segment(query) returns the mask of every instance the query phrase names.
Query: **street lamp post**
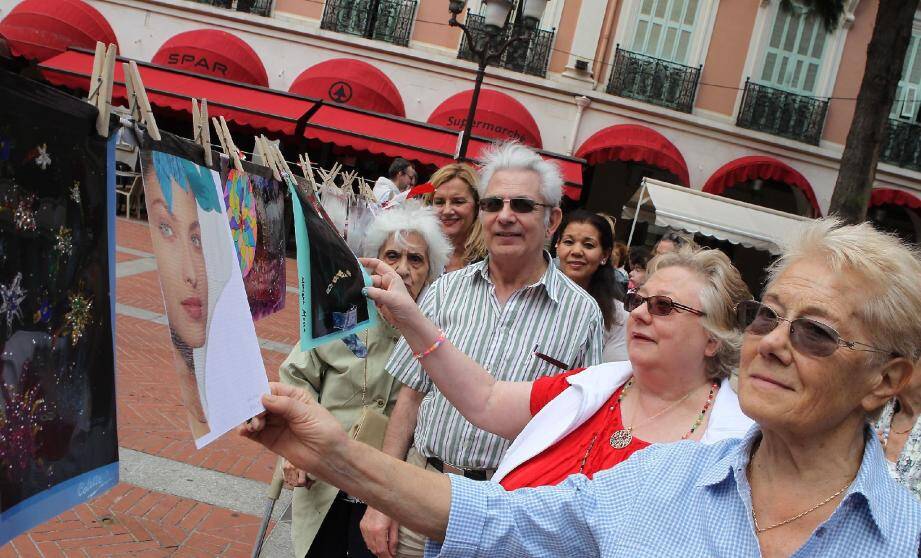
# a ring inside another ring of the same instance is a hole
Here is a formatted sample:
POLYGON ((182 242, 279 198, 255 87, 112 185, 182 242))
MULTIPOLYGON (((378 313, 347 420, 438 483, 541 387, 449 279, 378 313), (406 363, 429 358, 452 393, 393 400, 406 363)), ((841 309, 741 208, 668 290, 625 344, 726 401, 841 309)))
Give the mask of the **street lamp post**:
POLYGON ((499 40, 509 24, 509 16, 515 0, 484 0, 486 33, 479 36, 471 32, 467 25, 458 21, 457 17, 465 10, 467 0, 449 0, 449 10, 451 14, 449 25, 460 28, 465 35, 468 47, 478 63, 474 88, 458 152, 458 160, 465 160, 480 91, 485 74, 485 70, 488 65, 502 56, 508 47, 516 42, 528 39, 536 28, 543 14, 548 0, 523 0, 522 16, 524 23, 523 33, 511 34, 503 40, 499 40))

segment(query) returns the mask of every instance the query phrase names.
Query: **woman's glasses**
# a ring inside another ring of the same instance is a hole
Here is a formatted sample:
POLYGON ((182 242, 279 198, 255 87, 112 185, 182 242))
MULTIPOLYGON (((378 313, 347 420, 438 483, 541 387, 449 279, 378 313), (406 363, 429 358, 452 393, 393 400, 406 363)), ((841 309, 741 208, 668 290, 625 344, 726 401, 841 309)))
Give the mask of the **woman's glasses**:
POLYGON ((498 197, 487 197, 479 200, 479 206, 482 211, 492 213, 501 211, 504 206, 505 202, 508 202, 512 211, 516 213, 530 213, 534 211, 537 206, 546 207, 552 207, 551 205, 537 202, 529 198, 523 197, 504 198, 498 197))
POLYGON ((650 314, 658 316, 666 316, 675 311, 685 311, 700 316, 706 316, 705 312, 676 302, 664 295, 657 295, 645 297, 639 294, 635 291, 629 291, 625 297, 624 302, 624 307, 626 311, 631 312, 646 302, 650 314))
POLYGON ((772 331, 782 322, 790 323, 790 340, 793 347, 798 351, 804 354, 817 357, 826 357, 831 355, 840 347, 845 347, 852 350, 883 353, 898 356, 890 351, 877 348, 860 342, 845 340, 831 327, 808 318, 798 318, 791 320, 781 317, 772 309, 757 301, 751 300, 739 303, 736 307, 736 315, 739 325, 745 332, 760 336, 766 335, 772 331))

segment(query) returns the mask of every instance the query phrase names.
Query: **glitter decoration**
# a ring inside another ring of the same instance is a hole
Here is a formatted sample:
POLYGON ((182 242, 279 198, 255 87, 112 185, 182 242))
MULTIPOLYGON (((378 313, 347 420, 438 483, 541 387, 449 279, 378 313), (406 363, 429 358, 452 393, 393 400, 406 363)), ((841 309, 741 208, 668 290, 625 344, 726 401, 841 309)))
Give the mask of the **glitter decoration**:
POLYGON ((17 205, 14 216, 14 220, 16 225, 19 230, 28 231, 34 231, 36 228, 35 214, 32 208, 35 200, 35 195, 30 193, 22 197, 17 205))
POLYGON ((37 324, 40 323, 46 323, 50 321, 52 317, 52 307, 49 299, 45 298, 40 302, 38 310, 33 315, 33 322, 37 324))
POLYGON ((92 318, 91 313, 93 302, 80 294, 72 294, 69 301, 70 305, 70 311, 66 314, 65 319, 71 330, 71 342, 72 346, 76 346, 90 324, 92 318))
POLYGON ((48 410, 44 400, 38 396, 38 387, 33 387, 20 394, 11 390, 10 386, 3 383, 0 387, 4 403, 4 413, 0 417, 0 464, 0 469, 4 469, 8 475, 15 478, 16 474, 26 471, 35 458, 39 448, 36 439, 42 428, 40 418, 48 410))
POLYGON ((71 229, 61 226, 56 236, 55 250, 62 255, 70 255, 73 249, 72 242, 72 234, 71 229))
POLYGON ((71 195, 71 198, 78 206, 81 202, 80 185, 80 181, 74 181, 72 187, 70 191, 71 195))
POLYGON ((4 315, 6 320, 7 328, 10 331, 14 319, 22 320, 21 305, 22 301, 26 298, 26 291, 21 288, 22 274, 18 272, 9 286, 0 284, 0 315, 4 315))
POLYGON ((47 168, 52 164, 51 158, 47 150, 47 143, 37 147, 38 155, 35 160, 36 164, 43 170, 47 170, 47 168))

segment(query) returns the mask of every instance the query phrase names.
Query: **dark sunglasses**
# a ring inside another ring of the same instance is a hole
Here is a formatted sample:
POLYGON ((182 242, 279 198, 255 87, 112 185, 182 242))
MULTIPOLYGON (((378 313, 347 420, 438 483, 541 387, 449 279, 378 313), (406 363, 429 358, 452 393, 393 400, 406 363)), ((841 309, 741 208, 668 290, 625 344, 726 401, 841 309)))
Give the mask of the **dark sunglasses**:
POLYGON ((508 202, 512 211, 516 213, 530 213, 534 211, 537 206, 546 207, 552 207, 551 205, 537 202, 531 199, 524 197, 503 198, 499 197, 489 197, 479 200, 479 208, 485 212, 493 213, 501 211, 506 201, 508 202))
POLYGON ((840 346, 853 350, 882 353, 898 356, 890 351, 881 349, 856 341, 844 340, 834 329, 827 325, 808 318, 798 318, 791 320, 781 317, 771 308, 755 300, 740 302, 736 307, 736 316, 740 327, 746 332, 754 335, 763 336, 771 332, 782 322, 790 323, 790 340, 793 347, 798 351, 807 355, 818 357, 826 357, 832 355, 840 346))
POLYGON ((649 314, 659 316, 666 316, 675 311, 684 311, 689 312, 698 316, 706 316, 705 312, 676 302, 664 295, 657 295, 645 297, 639 294, 635 291, 631 291, 626 294, 624 301, 624 307, 626 311, 631 312, 646 302, 649 314))

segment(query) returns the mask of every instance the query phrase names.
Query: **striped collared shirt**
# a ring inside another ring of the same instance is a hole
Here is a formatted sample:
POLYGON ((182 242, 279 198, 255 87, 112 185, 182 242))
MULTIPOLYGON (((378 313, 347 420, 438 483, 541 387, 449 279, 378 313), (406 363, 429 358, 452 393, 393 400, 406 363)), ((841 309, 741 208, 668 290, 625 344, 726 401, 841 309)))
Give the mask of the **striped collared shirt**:
MULTIPOLYGON (((603 320, 598 306, 592 297, 551 264, 539 281, 513 293, 503 306, 497 299, 486 260, 441 277, 427 289, 420 303, 422 312, 443 329, 448 339, 460 350, 488 369, 500 381, 530 381, 542 376, 558 373, 562 370, 534 356, 535 350, 564 363, 571 369, 601 363, 603 320)), ((398 380, 414 390, 426 393, 419 410, 415 433, 415 447, 425 457, 436 457, 449 464, 468 469, 488 469, 496 467, 509 444, 507 440, 474 427, 448 402, 414 359, 405 339, 400 339, 386 368, 398 380)))

